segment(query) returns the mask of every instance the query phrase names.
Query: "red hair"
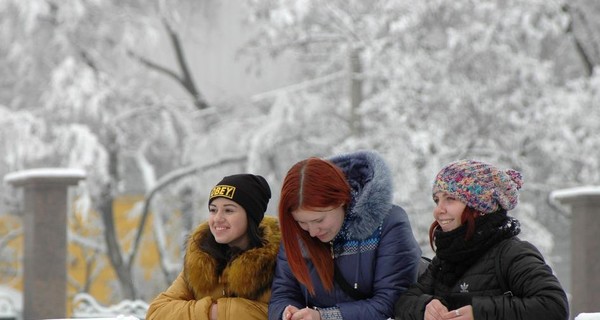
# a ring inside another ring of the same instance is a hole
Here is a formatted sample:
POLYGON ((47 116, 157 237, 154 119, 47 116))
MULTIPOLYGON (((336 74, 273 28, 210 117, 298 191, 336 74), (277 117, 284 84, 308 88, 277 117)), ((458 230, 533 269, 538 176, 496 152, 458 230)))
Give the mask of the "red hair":
MULTIPOLYGON (((467 224, 467 230, 465 236, 465 240, 469 240, 473 235, 475 230, 475 225, 474 220, 479 217, 483 215, 481 212, 474 209, 470 207, 466 206, 461 216, 461 224, 467 224)), ((435 251, 434 242, 434 233, 438 226, 439 228, 439 223, 435 220, 431 225, 429 231, 429 236, 430 244, 431 248, 435 251)))
POLYGON ((343 172, 339 168, 329 161, 313 157, 299 162, 291 167, 283 181, 278 210, 283 243, 290 268, 297 280, 305 286, 311 294, 315 295, 315 287, 311 280, 308 267, 302 253, 303 248, 307 251, 325 289, 329 291, 333 290, 333 259, 329 246, 318 239, 311 237, 308 232, 300 228, 299 224, 293 218, 292 213, 298 209, 311 210, 328 207, 336 207, 350 203, 350 187, 343 172))

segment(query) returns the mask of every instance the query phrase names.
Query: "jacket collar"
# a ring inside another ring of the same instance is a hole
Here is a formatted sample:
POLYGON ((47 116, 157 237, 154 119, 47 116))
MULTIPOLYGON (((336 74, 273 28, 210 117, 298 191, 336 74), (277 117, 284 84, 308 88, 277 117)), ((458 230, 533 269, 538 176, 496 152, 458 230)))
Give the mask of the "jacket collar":
MULTIPOLYGON (((221 283, 226 283, 228 295, 251 299, 255 299, 271 286, 272 279, 281 236, 276 218, 265 215, 259 227, 263 233, 263 246, 245 251, 228 264, 221 276, 221 283)), ((208 223, 206 222, 196 228, 188 240, 184 264, 184 277, 188 285, 196 298, 208 295, 219 285, 219 277, 216 273, 217 267, 217 261, 207 253, 201 250, 197 244, 207 237, 210 233, 208 223)))

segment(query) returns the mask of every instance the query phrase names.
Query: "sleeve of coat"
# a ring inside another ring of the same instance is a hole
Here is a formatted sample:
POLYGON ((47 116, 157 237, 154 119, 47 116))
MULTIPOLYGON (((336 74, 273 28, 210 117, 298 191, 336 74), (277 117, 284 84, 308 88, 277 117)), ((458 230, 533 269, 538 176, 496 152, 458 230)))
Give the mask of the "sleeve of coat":
POLYGON ((295 306, 301 309, 306 305, 303 305, 305 299, 302 289, 292 273, 286 257, 284 248, 282 243, 279 250, 273 282, 270 300, 268 308, 268 320, 278 320, 282 319, 283 310, 289 305, 295 306))
POLYGON ((545 262, 543 257, 536 247, 525 241, 513 241, 513 245, 505 248, 500 252, 502 271, 512 295, 505 295, 489 297, 473 297, 472 303, 475 319, 483 318, 524 319, 568 320, 568 301, 565 293, 560 283, 550 268, 545 262))
POLYGON ((419 278, 417 282, 411 285, 408 290, 403 293, 395 304, 395 319, 418 320, 424 319, 424 313, 425 307, 430 301, 434 299, 433 292, 433 285, 434 279, 431 270, 427 269, 423 275, 419 278))
POLYGON ((402 293, 406 291, 410 285, 416 282, 421 253, 421 249, 414 237, 408 217, 402 208, 394 206, 389 215, 384 222, 380 242, 377 250, 372 291, 373 295, 370 299, 337 303, 344 320, 378 318, 383 319, 393 317, 394 305, 402 293))
POLYGON ((151 302, 145 320, 152 320, 175 319, 188 320, 207 320, 209 309, 212 303, 212 298, 209 296, 196 300, 186 284, 181 273, 168 289, 160 294, 151 302))
POLYGON ((243 298, 220 298, 217 300, 218 312, 217 310, 218 320, 254 319, 261 320, 267 318, 267 309, 268 307, 266 303, 256 301, 243 298))

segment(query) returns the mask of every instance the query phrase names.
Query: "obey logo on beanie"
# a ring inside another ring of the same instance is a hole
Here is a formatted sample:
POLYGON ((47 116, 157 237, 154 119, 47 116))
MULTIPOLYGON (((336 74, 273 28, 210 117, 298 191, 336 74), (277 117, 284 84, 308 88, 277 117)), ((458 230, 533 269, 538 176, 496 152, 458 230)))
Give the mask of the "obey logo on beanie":
POLYGON ((271 191, 268 183, 261 175, 247 174, 237 174, 224 177, 216 186, 212 188, 209 198, 209 205, 216 198, 220 197, 229 199, 241 205, 245 210, 249 219, 258 225, 263 219, 269 201, 271 197, 271 191))

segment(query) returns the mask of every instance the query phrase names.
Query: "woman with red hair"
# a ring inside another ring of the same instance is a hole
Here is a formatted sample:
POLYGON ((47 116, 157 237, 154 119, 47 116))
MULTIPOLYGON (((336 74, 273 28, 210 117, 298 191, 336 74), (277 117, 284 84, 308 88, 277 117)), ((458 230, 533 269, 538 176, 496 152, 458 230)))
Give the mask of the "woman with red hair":
POLYGON ((403 209, 392 204, 392 192, 391 173, 381 156, 371 151, 360 151, 355 153, 340 155, 329 159, 311 158, 296 163, 288 172, 283 182, 279 206, 279 217, 282 236, 282 245, 278 257, 269 306, 269 319, 386 319, 393 316, 393 304, 407 287, 416 280, 421 251, 413 235, 407 215, 403 209))

